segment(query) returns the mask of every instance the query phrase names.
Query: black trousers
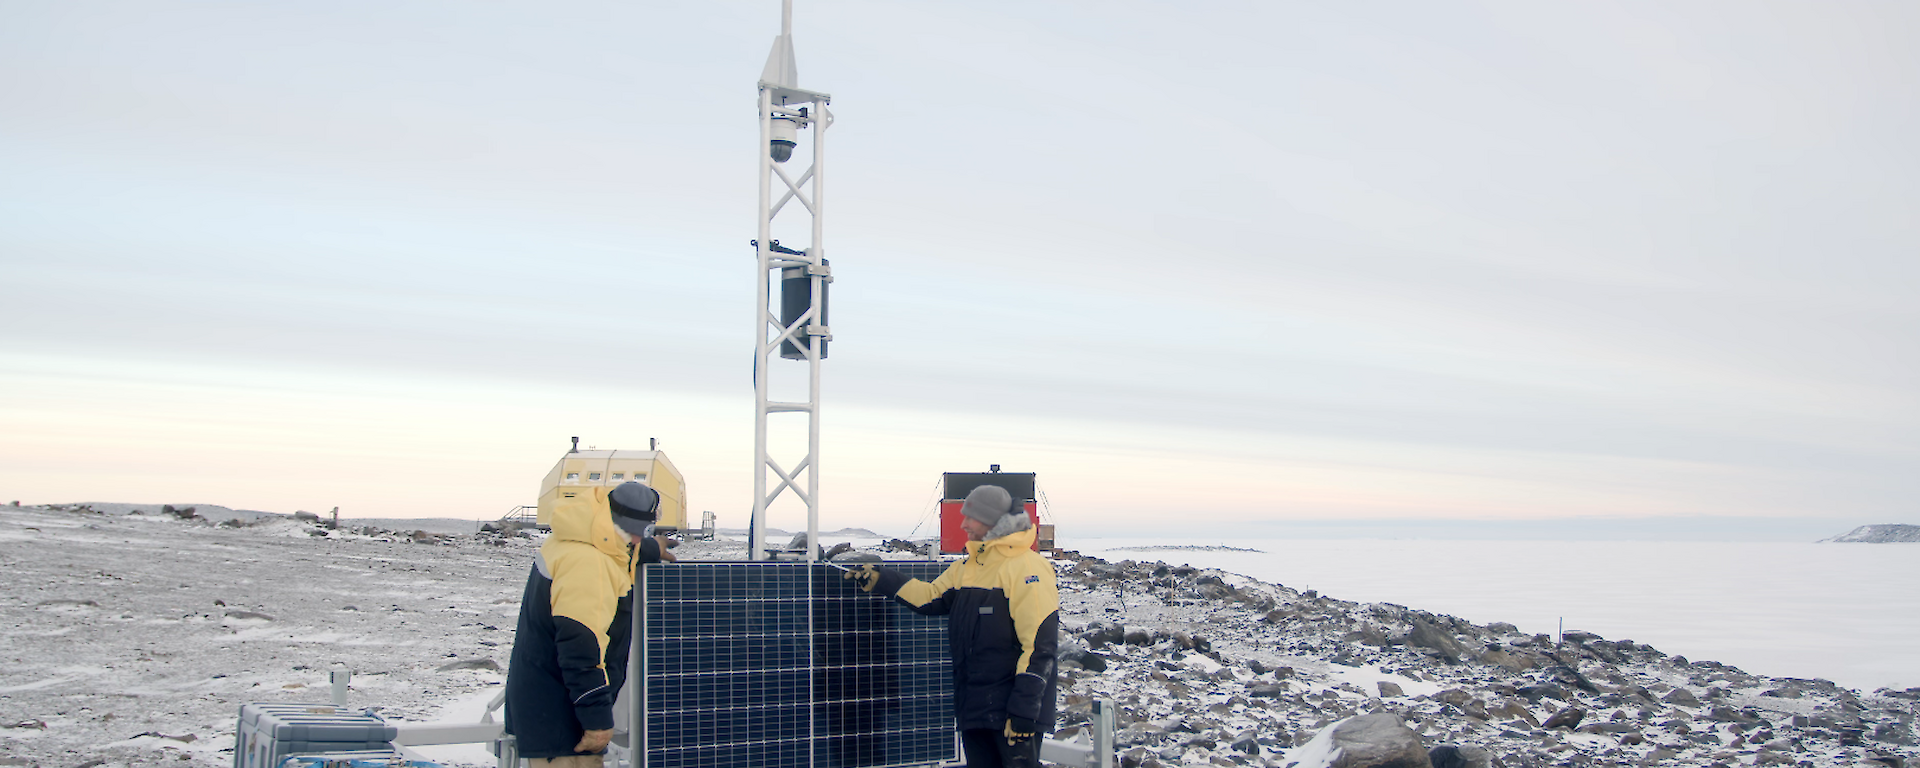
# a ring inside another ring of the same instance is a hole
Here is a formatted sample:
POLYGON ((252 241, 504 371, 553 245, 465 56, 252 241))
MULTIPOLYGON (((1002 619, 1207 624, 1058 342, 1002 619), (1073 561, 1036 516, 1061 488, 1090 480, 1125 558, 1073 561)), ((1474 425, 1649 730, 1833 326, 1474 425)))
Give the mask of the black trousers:
POLYGON ((1024 740, 1018 746, 1009 746, 1001 729, 967 729, 960 732, 967 768, 1039 768, 1038 758, 1041 734, 1024 740))

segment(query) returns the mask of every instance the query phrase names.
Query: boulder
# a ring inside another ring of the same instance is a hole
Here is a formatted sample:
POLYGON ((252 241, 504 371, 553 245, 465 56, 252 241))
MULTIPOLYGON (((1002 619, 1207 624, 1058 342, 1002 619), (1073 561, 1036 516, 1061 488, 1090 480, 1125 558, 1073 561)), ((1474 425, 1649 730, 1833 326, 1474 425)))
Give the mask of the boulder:
POLYGON ((1412 621, 1412 629, 1407 638, 1408 645, 1433 650, 1442 658, 1450 662, 1459 662, 1465 653, 1456 637, 1423 618, 1415 617, 1412 621))
POLYGON ((1710 709, 1706 716, 1709 719, 1722 722, 1736 723, 1744 725, 1752 725, 1758 722, 1757 718, 1746 715, 1727 706, 1717 706, 1710 709))
POLYGON ((1428 754, 1433 768, 1490 768, 1492 763, 1492 754, 1482 747, 1463 745, 1442 745, 1431 750, 1428 754))
POLYGON ((1294 768, 1432 768, 1433 764, 1419 738, 1398 716, 1386 712, 1354 716, 1337 722, 1324 729, 1309 742, 1287 756, 1297 762, 1294 768))
POLYGON ((1122 644, 1125 640, 1125 630, 1119 625, 1098 622, 1087 625, 1079 634, 1091 649, 1098 649, 1110 644, 1122 644))
POLYGON ((1376 627, 1369 625, 1363 625, 1341 637, 1344 642, 1361 644, 1378 647, 1386 647, 1389 643, 1387 637, 1376 627))
POLYGON ((1530 658, 1496 649, 1490 649, 1479 657, 1480 662, 1493 666, 1497 666, 1514 673, 1526 672, 1536 666, 1535 662, 1530 658))
POLYGON ((1514 700, 1505 700, 1497 707, 1489 709, 1489 715, 1503 719, 1515 719, 1523 721, 1534 727, 1539 727, 1540 723, 1525 706, 1514 700))
POLYGON ((1523 687, 1516 689, 1516 693, 1537 705, 1541 699, 1552 699, 1562 701, 1571 701, 1571 694, 1562 687, 1550 683, 1544 683, 1539 685, 1523 687))
POLYGON ((1577 728, 1581 721, 1585 717, 1586 711, 1579 707, 1568 707, 1556 713, 1541 724, 1543 728, 1548 730, 1558 727, 1577 728))
POLYGON ((1401 686, 1394 682, 1382 680, 1376 682, 1380 698, 1391 698, 1404 696, 1405 692, 1401 686))
POLYGON ((1689 689, 1682 687, 1677 687, 1660 699, 1662 702, 1676 706, 1691 707, 1699 707, 1702 703, 1689 689))

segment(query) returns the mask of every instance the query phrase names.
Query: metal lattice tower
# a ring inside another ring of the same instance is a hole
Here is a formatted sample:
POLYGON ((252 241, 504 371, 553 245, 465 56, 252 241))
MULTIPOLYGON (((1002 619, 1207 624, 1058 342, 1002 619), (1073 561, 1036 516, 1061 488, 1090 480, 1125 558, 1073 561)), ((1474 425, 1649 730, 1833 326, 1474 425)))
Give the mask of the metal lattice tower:
POLYGON ((754 503, 749 531, 748 560, 760 560, 768 506, 789 490, 806 509, 810 560, 815 557, 819 515, 821 366, 831 334, 826 321, 826 287, 832 280, 823 245, 825 131, 833 122, 827 94, 799 89, 791 33, 791 0, 783 0, 782 25, 758 85, 759 141, 757 147, 759 178, 756 297, 755 432, 754 503), (774 414, 795 414, 807 420, 806 454, 788 468, 774 459, 769 450, 769 421, 774 414), (807 367, 806 399, 777 401, 770 398, 774 368, 782 357, 803 360, 807 367), (775 238, 775 220, 783 213, 806 217, 808 244, 803 248, 781 245, 775 238), (810 129, 811 140, 807 154, 811 166, 795 177, 786 166, 800 146, 800 135, 810 129), (785 295, 796 295, 801 281, 805 284, 804 308, 785 295), (784 284, 781 292, 772 291, 775 270, 784 284), (769 472, 777 483, 769 492, 769 472))

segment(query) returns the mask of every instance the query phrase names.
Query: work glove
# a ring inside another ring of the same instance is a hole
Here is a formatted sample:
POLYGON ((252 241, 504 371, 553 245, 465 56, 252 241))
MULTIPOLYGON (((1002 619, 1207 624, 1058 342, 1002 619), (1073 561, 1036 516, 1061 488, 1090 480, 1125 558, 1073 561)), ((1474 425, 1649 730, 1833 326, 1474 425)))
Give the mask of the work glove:
POLYGON ((1036 725, 1034 721, 1016 716, 1010 716, 1004 727, 1004 734, 1009 746, 1017 746, 1034 736, 1036 729, 1036 725))
POLYGON ((581 740, 574 748, 575 753, 597 753, 605 749, 610 742, 614 734, 613 728, 603 730, 589 730, 585 731, 581 740))
POLYGON ((849 570, 844 573, 843 578, 854 580, 863 591, 872 592, 879 581, 880 573, 876 567, 870 564, 860 566, 849 570))

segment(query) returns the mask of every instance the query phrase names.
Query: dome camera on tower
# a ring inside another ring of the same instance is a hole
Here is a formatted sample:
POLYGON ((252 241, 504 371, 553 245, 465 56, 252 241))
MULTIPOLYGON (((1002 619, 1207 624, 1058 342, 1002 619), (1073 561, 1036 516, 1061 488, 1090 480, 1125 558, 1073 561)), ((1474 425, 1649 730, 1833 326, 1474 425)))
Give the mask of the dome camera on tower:
MULTIPOLYGON (((777 163, 784 163, 791 159, 796 143, 799 121, 792 117, 776 115, 770 122, 770 133, 769 152, 772 160, 777 163)), ((801 111, 804 117, 805 107, 801 111)))

